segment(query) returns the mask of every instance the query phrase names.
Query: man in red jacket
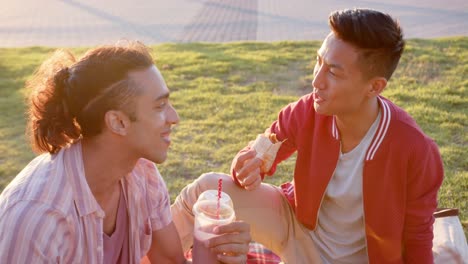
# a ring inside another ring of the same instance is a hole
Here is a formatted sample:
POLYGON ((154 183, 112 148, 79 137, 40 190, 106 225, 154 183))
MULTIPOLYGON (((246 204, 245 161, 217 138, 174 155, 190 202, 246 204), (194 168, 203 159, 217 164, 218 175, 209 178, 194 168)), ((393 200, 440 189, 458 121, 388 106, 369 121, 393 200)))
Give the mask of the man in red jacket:
MULTIPOLYGON (((313 92, 288 105, 280 111, 278 118, 256 141, 240 151, 233 161, 231 174, 236 184, 225 184, 223 189, 233 197, 237 217, 251 223, 252 237, 277 253, 288 263, 432 263, 433 215, 437 205, 437 193, 443 179, 442 161, 436 144, 426 136, 407 113, 380 95, 397 66, 405 45, 400 24, 387 14, 367 9, 334 11, 328 18, 331 31, 318 51, 314 71, 313 92), (265 175, 274 175, 276 165, 296 152, 297 156, 293 182, 279 187, 261 183, 265 175)), ((183 190, 172 209, 174 214, 186 214, 185 220, 176 222, 183 242, 190 241, 190 213, 188 209, 203 189, 216 188, 217 179, 226 175, 212 173, 204 175, 183 190)))

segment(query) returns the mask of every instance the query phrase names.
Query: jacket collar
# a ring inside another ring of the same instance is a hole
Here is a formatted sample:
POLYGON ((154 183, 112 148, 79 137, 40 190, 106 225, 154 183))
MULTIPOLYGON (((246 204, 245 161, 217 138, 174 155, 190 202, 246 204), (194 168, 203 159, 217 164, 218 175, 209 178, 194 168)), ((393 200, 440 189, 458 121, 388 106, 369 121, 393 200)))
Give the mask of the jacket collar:
POLYGON ((379 97, 381 96, 377 97, 381 107, 382 117, 379 124, 377 131, 368 149, 365 158, 366 162, 367 161, 373 160, 374 157, 381 144, 387 133, 389 126, 390 126, 391 116, 390 106, 389 106, 388 102, 381 97, 379 97))
MULTIPOLYGON (((379 96, 377 98, 381 109, 382 115, 377 131, 368 149, 365 158, 365 162, 373 159, 375 155, 387 133, 390 123, 391 118, 391 114, 390 107, 388 103, 383 97, 379 96)), ((331 131, 332 135, 335 140, 339 140, 339 134, 336 123, 336 118, 337 117, 333 116, 331 131)))
POLYGON ((336 122, 336 117, 334 114, 332 122, 332 135, 334 139, 339 140, 339 135, 336 122))

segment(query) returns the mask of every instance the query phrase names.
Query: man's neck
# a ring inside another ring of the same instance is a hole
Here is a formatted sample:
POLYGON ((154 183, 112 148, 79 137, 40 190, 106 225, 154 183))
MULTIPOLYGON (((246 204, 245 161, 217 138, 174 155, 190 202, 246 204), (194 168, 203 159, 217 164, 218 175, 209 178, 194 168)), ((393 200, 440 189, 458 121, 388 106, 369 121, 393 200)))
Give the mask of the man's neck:
POLYGON ((342 152, 344 153, 348 152, 358 145, 376 119, 378 115, 379 111, 379 106, 378 99, 374 98, 375 100, 370 101, 365 105, 358 111, 354 113, 349 113, 341 115, 337 115, 336 118, 337 127, 339 131, 340 135, 342 148, 342 152))
POLYGON ((101 138, 95 138, 91 139, 82 139, 82 151, 85 176, 88 184, 95 198, 99 204, 104 203, 109 199, 111 199, 112 193, 110 190, 115 190, 119 183, 119 181, 132 171, 136 163, 137 159, 131 159, 126 155, 127 151, 120 149, 121 145, 114 142, 107 142, 101 138))

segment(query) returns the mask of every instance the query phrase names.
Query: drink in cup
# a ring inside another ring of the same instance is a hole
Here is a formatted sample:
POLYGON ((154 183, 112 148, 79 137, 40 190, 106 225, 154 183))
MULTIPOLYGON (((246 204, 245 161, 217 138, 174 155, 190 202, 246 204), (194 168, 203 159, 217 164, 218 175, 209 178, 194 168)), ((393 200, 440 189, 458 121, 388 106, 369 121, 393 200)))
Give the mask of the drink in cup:
POLYGON ((216 236, 213 232, 214 227, 232 222, 236 218, 230 197, 225 193, 221 191, 221 198, 218 204, 217 192, 214 190, 209 190, 201 194, 192 209, 195 216, 194 233, 194 243, 192 251, 193 264, 215 264, 219 263, 216 253, 211 252, 210 248, 205 246, 205 242, 209 239, 216 236))

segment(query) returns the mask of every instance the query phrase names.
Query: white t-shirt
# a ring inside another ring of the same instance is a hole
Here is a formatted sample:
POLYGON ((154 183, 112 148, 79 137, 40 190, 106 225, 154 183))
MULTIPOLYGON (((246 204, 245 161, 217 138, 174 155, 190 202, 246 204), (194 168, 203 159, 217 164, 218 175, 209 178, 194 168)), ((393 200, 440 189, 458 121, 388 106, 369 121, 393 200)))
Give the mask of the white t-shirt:
POLYGON ((347 153, 341 153, 334 174, 329 183, 326 191, 319 211, 317 227, 311 234, 312 238, 315 242, 324 263, 368 263, 368 258, 366 249, 365 232, 363 213, 362 188, 363 166, 364 157, 369 146, 377 130, 381 115, 379 111, 378 116, 362 140, 354 149, 347 153))

